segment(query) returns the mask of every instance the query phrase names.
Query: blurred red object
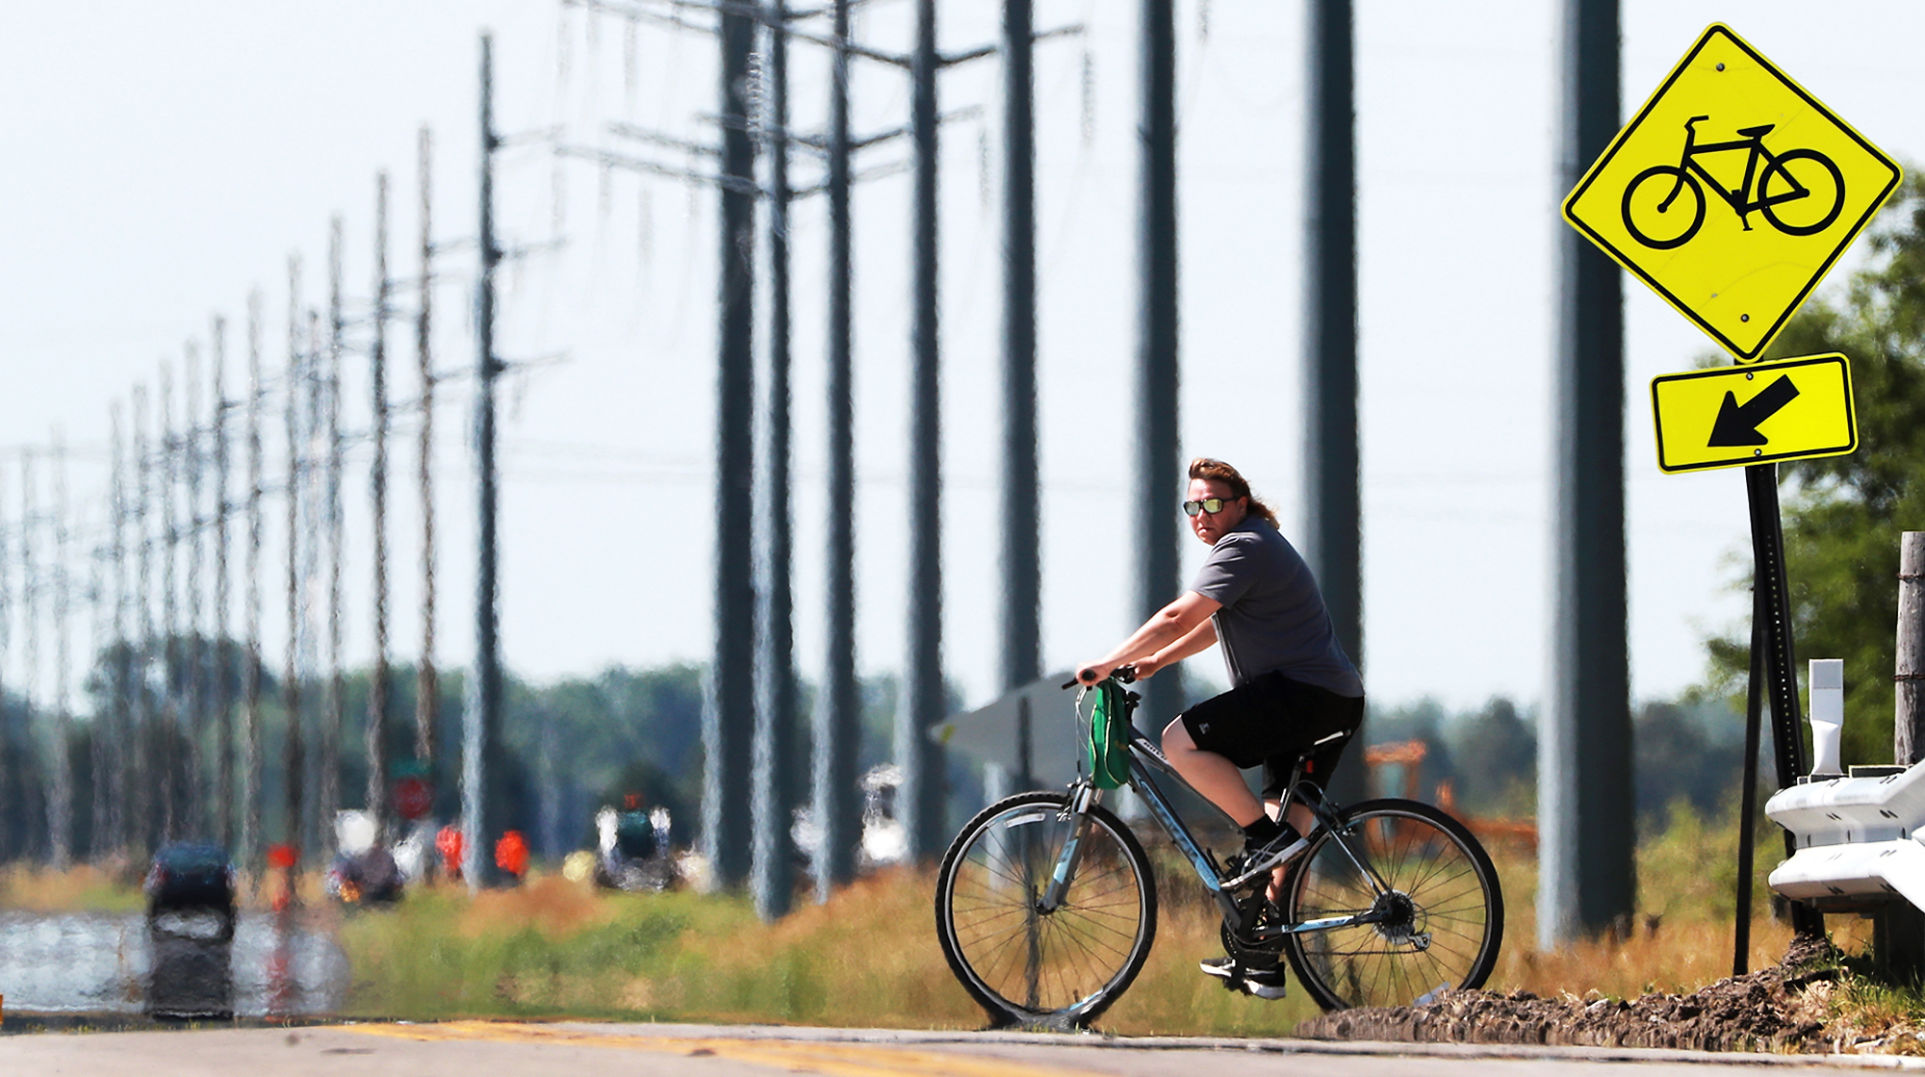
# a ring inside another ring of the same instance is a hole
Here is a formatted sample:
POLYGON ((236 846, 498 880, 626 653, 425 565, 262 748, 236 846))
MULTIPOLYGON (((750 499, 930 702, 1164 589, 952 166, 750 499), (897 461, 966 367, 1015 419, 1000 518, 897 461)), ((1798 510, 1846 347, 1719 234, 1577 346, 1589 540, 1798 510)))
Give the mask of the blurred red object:
POLYGON ((453 823, 438 829, 435 846, 442 858, 445 872, 450 878, 459 878, 461 874, 461 867, 464 845, 461 831, 453 823))
POLYGON ((528 866, 529 852, 524 838, 518 830, 507 830, 496 845, 495 860, 497 867, 519 878, 524 874, 528 866))
POLYGON ((297 852, 291 844, 281 843, 270 847, 267 856, 268 865, 273 868, 280 869, 288 869, 294 867, 297 861, 297 852))

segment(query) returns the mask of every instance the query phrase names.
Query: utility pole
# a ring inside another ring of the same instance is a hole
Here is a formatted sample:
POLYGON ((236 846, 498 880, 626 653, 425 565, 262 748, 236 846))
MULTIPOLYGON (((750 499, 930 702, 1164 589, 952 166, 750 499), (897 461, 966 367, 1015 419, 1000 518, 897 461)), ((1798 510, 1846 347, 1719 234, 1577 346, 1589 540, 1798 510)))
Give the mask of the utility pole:
POLYGON ((283 689, 287 727, 284 744, 285 819, 283 827, 284 843, 292 853, 293 869, 297 871, 302 857, 305 758, 302 713, 300 642, 305 632, 299 602, 301 579, 300 551, 303 543, 300 514, 304 444, 300 411, 302 360, 299 260, 295 256, 289 264, 288 359, 286 381, 285 419, 287 448, 286 485, 286 610, 288 630, 283 689))
POLYGON ((102 784, 97 777, 96 849, 126 854, 134 847, 127 830, 127 801, 130 794, 129 763, 138 753, 132 744, 129 714, 131 703, 130 678, 135 667, 127 613, 128 587, 126 526, 127 506, 127 480, 121 404, 115 400, 110 406, 110 520, 109 529, 111 576, 111 628, 108 643, 102 653, 108 656, 109 684, 106 694, 105 736, 98 738, 103 747, 104 772, 111 780, 102 784))
MULTIPOLYGON (((831 48, 835 58, 834 124, 840 132, 827 139, 830 179, 826 186, 832 206, 832 262, 841 264, 831 275, 830 442, 831 500, 829 585, 830 665, 816 732, 817 757, 815 798, 825 834, 824 849, 817 858, 818 890, 825 895, 833 880, 853 874, 857 821, 853 755, 843 761, 834 755, 850 743, 857 720, 852 631, 853 611, 852 574, 846 567, 854 556, 849 517, 851 496, 836 497, 834 490, 846 487, 852 496, 847 369, 847 209, 849 141, 847 130, 847 58, 851 53, 913 70, 917 61, 864 48, 848 40, 847 4, 835 4, 836 32, 829 38, 789 28, 787 9, 723 2, 703 6, 719 13, 718 28, 725 43, 730 41, 730 20, 750 19, 767 23, 785 36, 796 36, 831 48), (839 728, 851 731, 847 737, 827 732, 839 728)), ((723 115, 716 119, 725 132, 721 176, 693 177, 684 170, 593 151, 562 148, 561 153, 597 159, 604 164, 677 177, 702 179, 722 186, 725 194, 766 195, 745 171, 728 163, 728 134, 754 129, 728 97, 728 87, 741 85, 741 80, 725 73, 723 115)), ((719 625, 729 621, 725 565, 731 562, 727 552, 718 548, 718 640, 741 636, 719 625)), ((596 0, 573 0, 583 6, 616 10, 631 18, 654 18, 684 27, 693 27, 678 16, 606 4, 596 0)), ((763 624, 770 623, 769 609, 781 606, 781 581, 770 574, 761 578, 764 588, 763 624)), ((617 132, 660 144, 691 148, 679 140, 614 124, 617 132)), ((992 47, 956 57, 929 57, 928 69, 993 53, 992 47)), ((718 457, 728 438, 726 417, 735 412, 724 403, 718 409, 718 457)), ((718 812, 733 809, 716 801, 728 790, 709 786, 704 800, 718 812)), ((724 273, 727 280, 729 251, 744 251, 747 241, 725 239, 724 273)), ((729 709, 711 693, 712 714, 729 709)), ((731 679, 719 672, 723 659, 715 664, 717 683, 726 684, 731 679)), ((719 758, 712 739, 704 742, 711 760, 719 758)), ((753 399, 752 374, 740 395, 753 399)), ((722 781, 733 776, 731 768, 721 768, 722 781)), ((940 670, 933 679, 940 700, 940 670)), ((724 283, 724 306, 733 289, 724 283)), ((713 737, 714 725, 705 726, 705 737, 713 737)), ((705 807, 705 831, 713 817, 705 807)), ((933 342, 933 317, 926 335, 933 342)), ((755 505, 758 512, 769 511, 768 505, 755 505)), ((726 385, 728 364, 725 360, 723 381, 726 385)), ((930 750, 921 749, 922 757, 930 758, 930 750)), ((741 436, 752 445, 752 438, 746 433, 741 436)), ((736 235, 725 226, 724 236, 736 235)))
POLYGON ((136 584, 134 600, 138 613, 138 646, 132 649, 129 678, 132 695, 130 713, 133 723, 129 804, 130 852, 144 856, 154 836, 153 807, 157 773, 163 773, 156 756, 155 717, 151 708, 150 665, 154 641, 152 594, 152 534, 149 521, 152 463, 146 436, 147 396, 144 385, 133 390, 133 456, 136 486, 133 540, 136 552, 136 584))
MULTIPOLYGON (((1634 819, 1624 794, 1632 780, 1626 616, 1623 450, 1624 371, 1621 284, 1618 269, 1573 229, 1560 234, 1560 341, 1556 381, 1559 447, 1554 543, 1555 581, 1552 678, 1539 745, 1540 884, 1538 894, 1538 943, 1544 950, 1603 931, 1631 916, 1635 898, 1634 819)), ((1563 189, 1570 189, 1617 132, 1620 82, 1619 0, 1566 0, 1564 5, 1563 121, 1558 163, 1563 189)))
MULTIPOLYGON (((112 799, 119 791, 115 770, 114 745, 118 722, 117 716, 105 712, 114 706, 111 681, 103 695, 105 704, 96 707, 89 738, 90 798, 87 808, 87 840, 83 848, 76 840, 76 854, 95 862, 114 851, 117 835, 112 823, 112 799)), ((88 611, 88 654, 110 660, 115 646, 112 605, 119 597, 109 583, 112 553, 110 539, 101 538, 86 551, 87 577, 85 588, 88 611)), ((110 505, 116 496, 110 489, 110 505)))
MULTIPOLYGON (((37 560, 36 535, 39 525, 37 501, 34 451, 30 448, 22 451, 21 552, 22 578, 22 626, 25 639, 24 656, 23 703, 26 716, 24 749, 30 759, 35 755, 34 741, 42 720, 38 696, 40 615, 39 610, 40 576, 37 560)), ((30 814, 28 790, 22 788, 22 819, 30 814)), ((32 846, 30 840, 23 838, 23 852, 32 846)), ((30 821, 25 832, 34 833, 30 821)))
POLYGON ((728 526, 719 526, 715 537, 713 647, 703 731, 705 753, 702 849, 712 867, 714 886, 731 889, 745 881, 750 867, 751 803, 743 776, 752 773, 755 606, 751 537, 754 533, 753 476, 753 200, 743 188, 754 185, 753 155, 748 132, 749 67, 754 20, 741 9, 718 10, 721 134, 720 259, 715 483, 719 500, 732 508, 728 526))
POLYGON ((318 824, 320 839, 325 846, 342 803, 340 787, 345 720, 345 681, 343 669, 342 562, 343 535, 340 492, 343 473, 343 452, 339 406, 342 350, 345 333, 342 272, 344 240, 341 216, 331 218, 329 266, 329 323, 325 369, 312 369, 309 376, 315 395, 310 398, 310 409, 318 411, 324 439, 320 515, 327 560, 327 597, 325 631, 327 677, 322 708, 318 824))
MULTIPOLYGON (((1310 0, 1306 54, 1309 122, 1305 162, 1306 269, 1303 410, 1304 424, 1305 554, 1325 599, 1339 643, 1360 671, 1364 663, 1361 570, 1361 514, 1358 430, 1357 313, 1355 216, 1354 81, 1353 14, 1351 0, 1310 0)), ((1352 766, 1333 775, 1331 792, 1346 803, 1365 797, 1364 768, 1352 766)))
POLYGON ((477 889, 497 879, 491 847, 483 847, 500 835, 506 818, 497 789, 505 756, 500 743, 502 679, 499 661, 496 528, 497 502, 495 463, 495 382, 500 366, 494 354, 494 278, 501 256, 493 231, 493 159, 500 143, 493 126, 491 36, 483 34, 480 43, 480 78, 479 273, 476 287, 477 367, 474 432, 478 480, 478 555, 476 595, 476 661, 470 676, 465 714, 463 805, 464 855, 463 873, 471 889, 477 889))
POLYGON ((241 865, 250 872, 258 872, 262 867, 261 852, 263 815, 261 780, 264 765, 262 731, 263 660, 261 638, 263 607, 262 589, 263 501, 264 470, 262 428, 264 396, 262 382, 262 303, 259 291, 252 291, 248 303, 248 354, 249 386, 245 439, 247 457, 246 542, 244 555, 246 659, 244 667, 241 748, 243 752, 240 799, 239 856, 241 865))
POLYGON ((175 435, 171 367, 163 362, 159 374, 159 427, 162 561, 161 574, 162 675, 160 679, 162 795, 163 837, 171 841, 181 837, 184 816, 191 818, 192 790, 183 783, 183 727, 180 702, 181 634, 179 622, 178 565, 181 534, 178 522, 179 440, 175 435))
POLYGON ((912 58, 911 140, 914 147, 911 363, 910 380, 909 575, 909 623, 903 675, 903 693, 897 716, 895 753, 903 774, 900 806, 909 862, 925 862, 942 849, 943 753, 926 734, 946 713, 941 649, 940 416, 938 305, 937 129, 935 0, 917 0, 917 36, 912 58))
MULTIPOLYGON (((329 482, 333 454, 339 439, 332 422, 332 387, 338 367, 332 333, 324 334, 321 312, 311 309, 308 316, 308 349, 304 380, 308 466, 321 468, 322 474, 305 485, 306 502, 300 512, 314 538, 305 544, 301 561, 299 591, 304 624, 297 666, 307 676, 317 676, 322 666, 319 651, 324 631, 330 631, 340 603, 331 601, 324 613, 311 598, 320 584, 324 552, 332 559, 337 548, 329 508, 338 498, 338 485, 329 482)), ((319 717, 321 750, 310 762, 311 789, 333 790, 338 805, 340 732, 336 714, 324 714, 319 717)), ((304 804, 303 839, 308 848, 324 850, 330 841, 332 818, 320 797, 309 797, 304 804)), ((322 692, 324 703, 332 691, 332 669, 322 692)))
MULTIPOLYGON (((861 705, 855 654, 854 441, 852 373, 849 52, 837 47, 831 57, 827 195, 830 219, 827 375, 828 511, 825 602, 827 607, 826 664, 822 696, 815 709, 813 728, 814 785, 812 810, 822 832, 814 863, 816 901, 826 903, 835 886, 854 879, 861 824, 856 774, 861 705)), ((833 38, 840 43, 850 39, 849 0, 833 0, 833 38)))
POLYGON ((214 509, 215 579, 212 640, 213 684, 211 711, 218 726, 214 800, 219 823, 213 832, 224 848, 233 850, 235 837, 234 766, 236 743, 233 711, 232 666, 233 651, 229 639, 230 574, 229 567, 229 445, 227 425, 230 403, 225 396, 224 358, 225 320, 216 316, 212 326, 212 398, 211 426, 215 483, 214 509))
MULTIPOLYGON (((40 576, 37 560, 36 537, 39 521, 36 499, 35 452, 32 448, 22 450, 21 463, 22 483, 20 553, 22 580, 21 603, 21 625, 24 638, 24 662, 22 699, 25 718, 22 748, 26 759, 36 758, 35 742, 42 719, 38 697, 40 616, 39 611, 40 576)), ((35 833, 29 789, 23 784, 21 791, 21 818, 24 823, 21 853, 29 856, 34 840, 27 836, 35 833)))
MULTIPOLYGON (((1136 383, 1136 466, 1133 480, 1134 534, 1140 537, 1136 562, 1136 615, 1145 619, 1179 593, 1178 521, 1172 506, 1183 486, 1178 440, 1179 365, 1175 123, 1175 60, 1172 0, 1140 0, 1139 118, 1138 327, 1136 383)), ((1142 686, 1144 713, 1160 715, 1179 713, 1184 704, 1181 669, 1171 669, 1142 686)))
POLYGON ((375 265, 375 291, 371 361, 373 460, 371 467, 371 488, 373 515, 374 658, 365 731, 367 767, 366 806, 382 842, 388 841, 387 771, 386 738, 388 721, 389 669, 387 547, 387 442, 388 410, 385 364, 385 332, 389 303, 389 285, 387 263, 387 221, 388 177, 384 171, 377 175, 375 265))
POLYGON ((788 144, 786 0, 766 0, 768 55, 765 70, 768 92, 761 132, 771 158, 768 231, 770 272, 770 344, 764 513, 766 542, 762 560, 768 578, 763 621, 758 637, 763 652, 757 664, 758 696, 754 745, 754 788, 753 891, 758 914, 767 922, 784 916, 793 904, 793 842, 790 836, 796 789, 792 763, 797 718, 791 583, 792 546, 790 485, 791 439, 790 410, 790 284, 788 144))
POLYGON ((67 454, 63 435, 56 429, 52 442, 52 520, 55 574, 54 579, 55 660, 53 709, 50 723, 52 735, 50 798, 48 813, 52 867, 62 871, 69 865, 73 850, 73 794, 70 749, 71 720, 69 690, 71 588, 67 490, 67 454))
POLYGON ((431 778, 435 772, 435 728, 438 711, 438 690, 435 651, 436 605, 436 570, 435 511, 432 481, 432 470, 435 375, 432 368, 433 246, 431 219, 431 186, 432 138, 428 127, 419 131, 420 231, 419 253, 420 263, 419 303, 415 323, 421 423, 418 445, 418 473, 420 510, 422 514, 422 643, 417 675, 415 757, 431 778))
POLYGON ((207 834, 207 813, 213 807, 205 787, 205 773, 201 763, 201 737, 205 725, 204 638, 202 569, 204 549, 201 522, 201 475, 204 459, 199 443, 201 374, 199 349, 190 342, 187 348, 184 367, 186 416, 179 449, 185 470, 187 551, 187 630, 183 648, 182 696, 185 701, 183 730, 186 747, 186 783, 188 802, 185 812, 185 833, 207 834))
MULTIPOLYGON (((1004 0, 1002 34, 1005 161, 1003 178, 1002 501, 1001 679, 1004 692, 1013 691, 1041 677, 1040 602, 1040 491, 1037 434, 1033 61, 1033 0, 1004 0)), ((1027 710, 1019 714, 1018 744, 1031 744, 1027 710)), ((1028 773, 1015 774, 1015 789, 1031 788, 1028 773)))

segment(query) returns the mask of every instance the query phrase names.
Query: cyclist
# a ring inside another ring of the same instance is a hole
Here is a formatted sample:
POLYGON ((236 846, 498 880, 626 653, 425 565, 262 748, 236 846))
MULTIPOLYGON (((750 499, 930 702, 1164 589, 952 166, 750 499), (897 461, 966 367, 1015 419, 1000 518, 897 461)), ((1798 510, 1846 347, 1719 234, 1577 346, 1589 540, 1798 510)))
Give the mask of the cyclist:
MULTIPOLYGON (((1304 848, 1312 814, 1299 802, 1278 819, 1290 771, 1298 755, 1332 733, 1343 733, 1311 756, 1306 777, 1322 785, 1363 716, 1363 685, 1355 667, 1338 642, 1319 587, 1305 562, 1280 532, 1274 511, 1252 494, 1249 484, 1233 465, 1203 456, 1189 463, 1186 511, 1194 534, 1212 548, 1189 589, 1160 610, 1102 659, 1079 666, 1079 680, 1093 685, 1127 663, 1140 679, 1220 642, 1232 688, 1179 714, 1162 732, 1163 752, 1180 775, 1242 828, 1244 843, 1240 872, 1280 867, 1304 848), (1263 798, 1252 793, 1240 770, 1263 766, 1263 798)), ((1240 986, 1261 998, 1283 997, 1283 972, 1274 966, 1245 970, 1240 986)), ((1234 964, 1228 957, 1201 963, 1204 972, 1234 980, 1234 964)))

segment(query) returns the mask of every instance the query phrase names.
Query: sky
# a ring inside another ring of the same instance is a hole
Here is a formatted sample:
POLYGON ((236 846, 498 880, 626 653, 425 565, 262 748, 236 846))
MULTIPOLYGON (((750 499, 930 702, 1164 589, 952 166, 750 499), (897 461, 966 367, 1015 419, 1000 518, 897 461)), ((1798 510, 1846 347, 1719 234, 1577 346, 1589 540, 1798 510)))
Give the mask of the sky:
MULTIPOLYGON (((701 156, 637 143, 614 124, 712 142, 716 49, 712 36, 556 3, 501 0, 99 3, 0 6, 0 330, 10 391, 0 395, 0 573, 14 581, 0 679, 42 698, 77 686, 53 668, 52 587, 42 588, 32 672, 17 580, 24 508, 55 503, 48 446, 65 440, 75 582, 105 539, 114 415, 129 434, 137 387, 154 407, 165 377, 179 427, 192 354, 204 380, 222 318, 226 399, 245 400, 251 293, 269 403, 263 633, 271 668, 287 639, 281 378, 308 308, 326 305, 330 222, 340 220, 347 333, 342 382, 347 445, 344 661, 363 666, 373 650, 370 396, 377 174, 388 175, 389 383, 396 403, 388 536, 395 657, 422 653, 414 313, 419 309, 420 130, 431 130, 438 608, 436 658, 457 667, 472 659, 475 510, 469 450, 479 37, 494 35, 498 222, 511 250, 500 293, 502 660, 537 683, 605 668, 707 659, 713 535, 740 520, 713 479, 716 194, 674 179, 594 166, 555 148, 604 149, 698 170, 701 156)), ((1542 0, 1357 0, 1356 47, 1365 679, 1379 705, 1431 698, 1466 709, 1498 694, 1532 705, 1548 684, 1555 421, 1552 413, 1558 214, 1559 5, 1542 0)), ((1038 27, 1082 26, 1038 46, 1036 63, 1044 665, 1056 670, 1101 653, 1134 627, 1128 530, 1135 316, 1135 5, 1108 0, 1037 0, 1038 27)), ((1194 0, 1177 3, 1182 455, 1230 459, 1280 512, 1286 534, 1301 530, 1303 15, 1298 4, 1194 0)), ((993 58, 949 69, 943 80, 941 279, 945 670, 972 707, 997 690, 999 75, 993 58)), ((1690 369, 1716 345, 1642 285, 1625 280, 1628 623, 1634 700, 1670 697, 1704 677, 1703 638, 1741 625, 1749 546, 1742 481, 1735 470, 1666 477, 1657 470, 1646 386, 1654 375, 1690 369)), ((858 664, 866 674, 898 669, 906 635, 910 187, 900 143, 866 150, 855 200, 858 664)), ((1893 157, 1925 161, 1925 74, 1909 51, 1925 29, 1925 8, 1905 0, 1846 0, 1817 18, 1808 3, 1623 2, 1623 115, 1630 116, 1709 24, 1720 19, 1893 157)), ((794 444, 798 665, 811 680, 823 670, 825 212, 810 199, 795 209, 794 444)), ((895 68, 861 65, 852 88, 858 133, 902 125, 910 87, 895 68)), ((800 44, 793 50, 792 122, 818 129, 826 112, 825 57, 800 44)), ((994 41, 996 5, 943 3, 938 20, 945 51, 994 41)), ((911 4, 864 4, 857 33, 879 49, 909 48, 911 4)), ((74 620, 74 657, 110 627, 106 613, 74 620)), ((51 563, 54 537, 34 529, 37 563, 51 563)), ((1192 662, 1206 685, 1222 676, 1209 655, 1192 662)), ((806 187, 820 168, 799 158, 793 180, 806 187)), ((1205 550, 1185 540, 1186 579, 1205 550)), ((246 618, 237 582, 228 624, 246 618)))

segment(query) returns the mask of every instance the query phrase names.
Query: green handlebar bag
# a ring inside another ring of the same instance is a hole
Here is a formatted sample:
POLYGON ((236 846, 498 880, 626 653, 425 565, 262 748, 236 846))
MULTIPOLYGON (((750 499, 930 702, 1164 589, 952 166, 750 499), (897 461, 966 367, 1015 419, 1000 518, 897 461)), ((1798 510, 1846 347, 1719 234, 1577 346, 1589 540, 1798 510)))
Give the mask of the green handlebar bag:
POLYGON ((1085 750, 1085 762, 1097 788, 1106 790, 1118 788, 1127 783, 1129 774, 1128 733, 1130 725, 1121 687, 1112 680, 1105 680, 1098 688, 1085 750))

